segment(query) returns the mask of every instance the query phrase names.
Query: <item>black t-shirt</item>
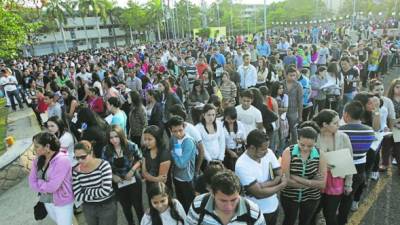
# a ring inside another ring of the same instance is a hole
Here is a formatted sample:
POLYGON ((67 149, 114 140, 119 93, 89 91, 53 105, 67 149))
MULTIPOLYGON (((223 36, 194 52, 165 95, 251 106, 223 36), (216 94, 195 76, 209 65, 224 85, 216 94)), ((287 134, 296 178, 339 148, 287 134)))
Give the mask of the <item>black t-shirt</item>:
POLYGON ((342 71, 343 76, 344 80, 344 93, 350 93, 356 90, 356 86, 357 84, 358 83, 351 81, 356 79, 360 76, 359 75, 358 71, 353 68, 350 69, 350 70, 346 72, 342 71))
POLYGON ((146 149, 143 153, 143 155, 145 159, 146 168, 148 173, 153 176, 157 177, 159 174, 159 167, 161 163, 167 161, 171 160, 171 156, 169 151, 165 149, 166 150, 163 150, 159 151, 157 157, 153 159, 151 157, 150 150, 146 149))

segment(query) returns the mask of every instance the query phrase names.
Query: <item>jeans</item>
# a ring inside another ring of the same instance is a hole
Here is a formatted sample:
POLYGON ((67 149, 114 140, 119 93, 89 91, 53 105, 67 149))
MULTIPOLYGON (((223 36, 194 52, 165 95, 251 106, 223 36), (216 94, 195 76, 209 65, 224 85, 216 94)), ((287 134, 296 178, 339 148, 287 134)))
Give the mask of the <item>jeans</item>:
POLYGON ((287 113, 287 117, 289 126, 290 138, 290 144, 296 144, 297 142, 297 129, 296 125, 298 125, 298 122, 299 120, 297 112, 295 113, 287 113))
POLYGON ((23 104, 20 97, 18 90, 13 90, 15 91, 8 91, 6 92, 9 99, 11 103, 11 106, 14 111, 16 110, 16 106, 15 102, 14 97, 16 98, 19 105, 20 109, 24 109, 23 104))
POLYGON ((278 216, 279 214, 279 207, 275 212, 269 213, 267 213, 263 214, 265 221, 267 225, 276 225, 278 216))
POLYGON ((51 219, 58 225, 70 225, 72 224, 73 212, 73 203, 68 204, 63 206, 56 206, 52 203, 45 203, 45 207, 48 214, 51 219))
POLYGON ((319 200, 310 200, 303 202, 296 202, 291 200, 291 199, 281 196, 281 200, 280 198, 281 203, 284 213, 284 218, 283 225, 294 225, 297 219, 297 217, 299 217, 299 221, 298 225, 309 225, 311 222, 314 214, 319 204, 319 200))
POLYGON ((379 169, 380 153, 379 151, 375 152, 374 150, 370 149, 369 150, 367 153, 366 171, 367 176, 370 172, 378 172, 379 169))
POLYGON ((191 204, 193 201, 195 197, 195 195, 193 185, 191 181, 187 182, 183 181, 179 181, 175 179, 174 180, 175 189, 176 193, 176 196, 179 201, 182 205, 186 212, 188 212, 191 204))
POLYGON ((87 225, 103 225, 118 224, 117 219, 118 218, 117 213, 117 205, 115 200, 113 196, 112 198, 98 203, 83 203, 82 209, 84 214, 87 225))
POLYGON ((117 187, 117 185, 113 185, 116 195, 117 198, 122 207, 124 215, 129 225, 133 225, 134 223, 132 209, 132 205, 134 208, 139 222, 143 216, 144 212, 143 213, 142 196, 142 186, 140 178, 136 178, 136 183, 120 188, 117 187))
POLYGON ((366 175, 365 170, 365 163, 363 164, 359 164, 355 165, 357 172, 358 173, 353 175, 352 193, 349 195, 343 195, 343 196, 340 202, 339 208, 338 221, 338 225, 345 225, 347 222, 348 215, 350 211, 353 200, 355 201, 359 201, 363 190, 365 186, 366 175))

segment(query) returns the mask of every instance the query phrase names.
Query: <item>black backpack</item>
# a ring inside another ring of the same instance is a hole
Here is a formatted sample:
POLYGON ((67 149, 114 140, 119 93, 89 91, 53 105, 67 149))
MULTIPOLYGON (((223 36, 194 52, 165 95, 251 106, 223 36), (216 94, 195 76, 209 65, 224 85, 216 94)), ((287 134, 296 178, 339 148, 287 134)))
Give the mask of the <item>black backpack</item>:
MULTIPOLYGON (((203 199, 202 199, 200 207, 194 210, 199 214, 199 218, 197 222, 198 225, 201 225, 202 222, 206 213, 205 207, 210 197, 210 194, 206 194, 203 199)), ((238 217, 238 219, 241 219, 242 221, 246 221, 247 225, 252 225, 256 222, 258 218, 256 219, 253 218, 250 213, 251 213, 250 205, 249 204, 247 200, 245 200, 246 210, 247 208, 247 213, 243 215, 238 217)), ((192 205, 193 209, 195 208, 192 205)), ((262 214, 258 215, 261 216, 261 215, 262 214)))

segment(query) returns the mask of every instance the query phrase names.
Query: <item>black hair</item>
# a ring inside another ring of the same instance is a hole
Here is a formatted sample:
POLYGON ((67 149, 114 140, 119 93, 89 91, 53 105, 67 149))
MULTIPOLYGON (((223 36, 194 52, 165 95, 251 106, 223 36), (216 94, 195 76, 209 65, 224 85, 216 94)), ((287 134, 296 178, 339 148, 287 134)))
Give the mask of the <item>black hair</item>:
MULTIPOLYGON (((204 114, 211 110, 214 110, 217 114, 217 110, 216 107, 212 104, 208 104, 204 105, 204 106, 202 110, 202 114, 204 114)), ((206 126, 206 122, 204 116, 201 118, 201 122, 205 129, 208 134, 209 132, 206 126)), ((216 132, 217 130, 216 117, 213 122, 213 126, 215 130, 216 132)))
POLYGON ((121 104, 118 98, 116 97, 111 97, 108 99, 108 103, 112 106, 116 108, 120 108, 121 104))
POLYGON ((364 108, 361 102, 357 101, 352 101, 348 103, 344 106, 344 112, 348 114, 349 115, 351 119, 355 120, 359 120, 361 119, 363 114, 364 114, 364 108))
POLYGON ((318 114, 314 116, 312 120, 317 123, 320 128, 322 128, 324 123, 328 124, 332 122, 335 117, 339 115, 338 114, 336 111, 329 109, 322 109, 318 114))
POLYGON ((170 107, 169 112, 170 114, 179 116, 183 118, 183 120, 186 120, 187 116, 186 112, 182 105, 180 104, 175 104, 170 107))
MULTIPOLYGON (((172 194, 168 188, 165 184, 161 182, 156 182, 158 183, 152 183, 148 189, 147 193, 150 200, 155 196, 160 195, 167 195, 168 197, 168 203, 170 210, 171 217, 178 222, 184 223, 183 218, 181 218, 177 210, 176 204, 172 199, 172 194)), ((160 216, 160 212, 152 206, 151 201, 149 205, 150 209, 149 213, 151 218, 151 224, 156 225, 164 225, 160 216)))
POLYGON ((204 175, 204 181, 206 185, 211 185, 211 183, 213 176, 219 172, 220 172, 226 169, 224 165, 221 161, 217 160, 213 160, 215 161, 210 161, 208 165, 204 171, 203 177, 204 175))
POLYGON ((136 108, 137 108, 142 106, 142 97, 139 93, 138 91, 134 90, 133 90, 129 93, 131 100, 131 104, 136 108))
POLYGON ((258 130, 260 129, 256 129, 252 131, 248 134, 246 141, 247 145, 247 147, 250 147, 251 145, 257 148, 261 147, 262 144, 268 142, 269 142, 269 138, 267 134, 265 132, 258 130))
POLYGON ((179 116, 175 115, 171 117, 168 122, 168 126, 171 130, 172 127, 180 126, 184 126, 185 122, 183 118, 179 116))
POLYGON ((237 112, 235 107, 234 106, 230 106, 230 107, 225 108, 223 118, 223 126, 227 128, 228 133, 232 132, 229 127, 228 122, 227 123, 225 119, 228 118, 234 119, 236 120, 233 125, 233 132, 236 133, 238 132, 238 124, 236 118, 237 120, 237 112))
MULTIPOLYGON (((42 145, 43 147, 47 145, 48 145, 50 150, 56 153, 58 153, 60 148, 60 143, 57 137, 49 132, 41 132, 33 136, 32 141, 35 143, 42 145)), ((37 166, 38 170, 40 170, 44 167, 46 159, 44 155, 40 155, 42 156, 39 156, 37 162, 37 166)))
POLYGON ((271 97, 276 98, 278 95, 278 91, 281 86, 282 86, 284 85, 280 82, 278 81, 276 81, 272 83, 271 86, 271 97))
POLYGON ((305 121, 299 125, 298 133, 298 137, 299 139, 301 138, 312 139, 316 141, 318 137, 318 135, 320 131, 318 124, 313 121, 305 121))
POLYGON ((61 138, 62 135, 67 131, 67 127, 65 123, 62 119, 57 116, 53 116, 49 118, 48 119, 46 123, 47 126, 49 121, 50 121, 56 124, 58 128, 58 132, 59 133, 55 134, 57 138, 61 138))
MULTIPOLYGON (((143 134, 149 134, 154 137, 156 141, 156 145, 158 150, 158 152, 163 151, 165 146, 163 140, 163 130, 158 127, 159 126, 154 125, 150 125, 144 129, 143 134)), ((158 157, 160 154, 161 153, 158 153, 158 157)))
POLYGON ((100 96, 100 91, 98 87, 90 87, 89 90, 90 91, 94 93, 95 95, 100 96))
POLYGON ((233 171, 229 170, 222 170, 224 171, 219 172, 212 177, 211 184, 210 184, 212 192, 215 194, 219 191, 226 195, 232 195, 236 193, 240 193, 241 189, 240 181, 236 174, 233 171))
POLYGON ((241 98, 245 97, 253 99, 254 97, 253 92, 251 90, 247 89, 245 90, 244 90, 240 93, 240 97, 243 97, 241 98))

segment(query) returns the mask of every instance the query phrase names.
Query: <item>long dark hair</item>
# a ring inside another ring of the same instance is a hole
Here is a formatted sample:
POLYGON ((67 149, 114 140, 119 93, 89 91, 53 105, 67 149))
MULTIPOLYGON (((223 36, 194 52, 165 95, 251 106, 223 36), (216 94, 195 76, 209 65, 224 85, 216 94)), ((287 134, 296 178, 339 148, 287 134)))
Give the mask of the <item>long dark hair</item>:
POLYGON ((163 150, 164 150, 165 145, 163 141, 163 132, 158 126, 154 125, 149 125, 143 132, 143 134, 149 134, 155 138, 156 140, 156 144, 159 152, 163 150))
POLYGON ((67 127, 65 123, 62 119, 57 116, 53 116, 49 118, 47 122, 50 121, 56 124, 58 128, 58 130, 57 134, 55 134, 57 138, 61 138, 62 135, 67 131, 67 127))
POLYGON ((278 92, 280 87, 284 85, 281 82, 277 81, 276 81, 272 83, 271 86, 271 93, 270 91, 271 97, 276 98, 278 96, 278 92))
POLYGON ((233 125, 233 132, 236 134, 238 131, 238 124, 236 118, 237 120, 237 112, 235 107, 233 106, 229 107, 227 107, 224 111, 223 122, 224 120, 223 126, 227 128, 228 133, 232 132, 229 127, 228 122, 227 123, 225 119, 228 118, 234 119, 236 120, 233 125))
MULTIPOLYGON (((172 200, 172 195, 171 193, 165 184, 161 182, 156 182, 158 183, 152 183, 149 188, 148 192, 147 192, 149 199, 151 199, 155 196, 160 195, 164 196, 168 196, 168 203, 170 210, 171 217, 178 222, 184 223, 183 218, 181 218, 178 212, 176 207, 176 203, 172 200)), ((160 212, 156 209, 153 206, 150 201, 150 214, 152 225, 168 225, 163 223, 160 216, 160 212)))
MULTIPOLYGON (((59 151, 60 147, 60 143, 57 137, 49 132, 41 132, 32 137, 32 141, 35 143, 42 145, 43 147, 47 145, 49 146, 49 149, 57 154, 59 151)), ((46 161, 46 157, 43 155, 42 155, 38 157, 37 164, 37 168, 38 170, 42 170, 44 166, 46 161)))
POLYGON ((129 150, 129 147, 128 140, 124 132, 120 126, 116 125, 112 125, 110 129, 108 131, 106 135, 107 140, 107 144, 105 148, 105 152, 104 152, 107 157, 112 157, 115 150, 113 145, 110 141, 110 134, 111 132, 115 132, 120 140, 121 149, 124 155, 127 156, 128 159, 131 160, 133 159, 133 155, 132 154, 129 150))
MULTIPOLYGON (((204 114, 211 110, 214 110, 217 114, 217 110, 216 107, 212 104, 208 104, 204 105, 202 112, 203 115, 201 119, 201 122, 205 129, 208 134, 210 132, 207 130, 206 123, 204 116, 204 114)), ((215 130, 216 131, 217 131, 216 118, 215 118, 213 122, 213 126, 215 130)))

